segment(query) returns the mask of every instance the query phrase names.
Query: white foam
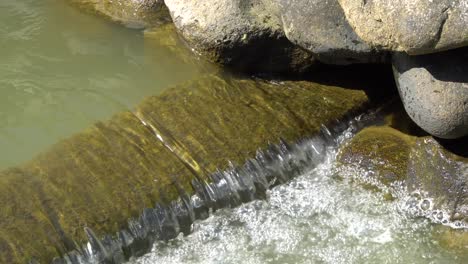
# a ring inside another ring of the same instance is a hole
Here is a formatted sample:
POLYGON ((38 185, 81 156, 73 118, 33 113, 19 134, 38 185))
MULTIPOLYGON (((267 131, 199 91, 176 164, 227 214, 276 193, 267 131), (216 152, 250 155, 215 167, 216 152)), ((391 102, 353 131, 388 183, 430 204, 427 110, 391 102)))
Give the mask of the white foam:
POLYGON ((403 208, 405 204, 404 200, 390 202, 385 200, 381 194, 362 189, 358 186, 334 179, 333 154, 326 163, 284 185, 278 186, 268 192, 267 201, 253 201, 234 209, 218 211, 206 220, 194 223, 194 232, 186 237, 180 236, 168 243, 162 242, 155 244, 151 253, 130 262, 135 264, 164 263, 341 263, 429 263, 466 263, 467 259, 451 254, 440 248, 431 236, 433 225, 425 218, 412 218, 403 208))

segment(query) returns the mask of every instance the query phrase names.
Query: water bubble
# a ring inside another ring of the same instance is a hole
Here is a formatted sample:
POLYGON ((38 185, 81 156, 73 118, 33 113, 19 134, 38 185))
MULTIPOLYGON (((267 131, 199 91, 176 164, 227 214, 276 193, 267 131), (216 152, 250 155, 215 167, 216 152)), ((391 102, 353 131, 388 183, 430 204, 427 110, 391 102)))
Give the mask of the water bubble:
POLYGON ((430 210, 432 207, 432 202, 428 199, 423 199, 420 204, 420 206, 421 210, 426 211, 430 210))

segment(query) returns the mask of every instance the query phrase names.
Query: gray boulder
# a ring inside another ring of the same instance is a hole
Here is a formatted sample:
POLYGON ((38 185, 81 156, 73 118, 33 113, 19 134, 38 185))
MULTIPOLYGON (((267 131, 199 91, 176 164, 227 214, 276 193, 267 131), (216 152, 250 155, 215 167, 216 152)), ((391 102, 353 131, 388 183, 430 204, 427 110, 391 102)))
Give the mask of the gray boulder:
POLYGON ((393 62, 394 74, 402 101, 406 110, 409 115, 422 129, 435 136, 449 139, 462 137, 468 134, 468 48, 460 49, 428 55, 416 56, 409 56, 403 53, 393 55, 393 62))
POLYGON ((365 42, 374 47, 395 51, 404 51, 409 54, 413 55, 429 53, 436 51, 466 46, 468 42, 468 0, 345 0, 338 0, 342 7, 348 21, 357 33, 365 42))
POLYGON ((179 31, 194 51, 202 54, 212 61, 246 71, 280 72, 285 71, 302 71, 314 64, 314 58, 307 52, 289 42, 283 32, 279 15, 279 8, 274 1, 264 0, 206 0, 202 1, 192 0, 166 0, 165 2, 171 14, 173 20, 179 31))
POLYGON ((379 62, 383 60, 383 57, 379 55, 356 34, 346 19, 343 11, 337 0, 321 1, 323 0, 304 0, 300 1, 290 0, 279 0, 281 16, 284 32, 290 41, 313 53, 320 61, 331 64, 347 64, 363 62, 379 62))

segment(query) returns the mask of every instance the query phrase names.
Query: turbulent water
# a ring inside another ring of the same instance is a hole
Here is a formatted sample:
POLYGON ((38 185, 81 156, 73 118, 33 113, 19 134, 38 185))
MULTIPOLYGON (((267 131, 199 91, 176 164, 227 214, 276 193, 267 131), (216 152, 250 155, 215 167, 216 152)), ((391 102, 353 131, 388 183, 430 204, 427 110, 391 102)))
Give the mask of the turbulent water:
POLYGON ((375 121, 374 114, 357 117, 330 130, 324 128, 321 134, 293 145, 283 144, 269 146, 267 150, 258 152, 255 158, 248 161, 244 166, 213 174, 207 186, 196 188, 196 193, 191 197, 186 196, 166 207, 158 205, 153 209, 146 209, 140 218, 130 220, 128 228, 112 236, 101 239, 95 236, 92 230, 87 230, 90 241, 81 251, 72 252, 59 263, 81 264, 86 263, 119 263, 130 255, 140 255, 152 247, 151 252, 139 257, 132 257, 127 264, 181 263, 467 263, 468 255, 442 247, 437 237, 443 230, 431 220, 420 216, 411 197, 400 184, 395 186, 395 200, 390 200, 381 192, 371 191, 358 184, 353 184, 351 180, 344 180, 342 176, 360 178, 367 172, 349 170, 337 165, 336 156, 340 146, 347 142, 361 127, 375 121))
POLYGON ((68 5, 66 0, 0 0, 0 84, 1 88, 0 107, 0 168, 11 166, 30 159, 34 155, 60 139, 85 128, 98 119, 105 119, 122 109, 132 107, 145 96, 157 94, 163 88, 194 77, 196 71, 192 67, 167 60, 157 61, 158 51, 157 47, 152 48, 152 57, 145 56, 143 34, 142 30, 132 30, 88 14, 68 5))
POLYGON ((316 168, 303 174, 284 185, 278 186, 267 192, 267 199, 250 202, 232 210, 227 209, 219 211, 204 221, 198 221, 193 224, 193 233, 187 236, 181 235, 168 242, 161 241, 154 244, 152 252, 140 258, 131 260, 129 264, 169 263, 173 264, 204 263, 334 263, 468 263, 468 256, 450 252, 441 247, 433 235, 437 233, 436 226, 426 219, 415 217, 408 209, 407 199, 392 201, 385 200, 382 193, 371 192, 359 186, 338 180, 334 157, 336 153, 336 148, 328 151, 325 161, 316 168))

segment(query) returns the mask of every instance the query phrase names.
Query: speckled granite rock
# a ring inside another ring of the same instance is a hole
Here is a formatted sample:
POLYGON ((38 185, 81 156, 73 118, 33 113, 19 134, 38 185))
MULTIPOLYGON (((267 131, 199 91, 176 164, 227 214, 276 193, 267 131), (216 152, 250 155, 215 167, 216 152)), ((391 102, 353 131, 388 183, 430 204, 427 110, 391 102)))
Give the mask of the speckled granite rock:
POLYGON ((312 55, 289 42, 282 30, 278 7, 273 1, 265 0, 208 0, 204 1, 186 0, 166 0, 165 2, 170 11, 174 23, 183 36, 194 50, 202 54, 212 61, 247 72, 264 72, 269 73, 290 72, 302 72, 315 65, 315 60, 312 55))
POLYGON ((338 0, 342 7, 350 24, 360 38, 373 47, 395 51, 404 51, 410 54, 422 54, 464 46, 468 44, 468 0, 439 0, 435 1, 425 0, 402 0, 398 1, 390 0, 338 0))
POLYGON ((400 95, 406 110, 411 118, 422 128, 432 135, 443 138, 459 138, 468 134, 468 48, 463 48, 441 53, 419 56, 410 56, 403 54, 395 54, 393 59, 394 73, 400 95))
POLYGON ((383 54, 378 52, 373 48, 364 42, 354 31, 346 19, 343 11, 337 0, 321 1, 323 0, 304 0, 300 1, 288 0, 278 0, 280 7, 280 13, 285 34, 290 41, 309 51, 315 55, 320 61, 331 64, 344 64, 374 62, 382 62, 385 58, 383 54))

